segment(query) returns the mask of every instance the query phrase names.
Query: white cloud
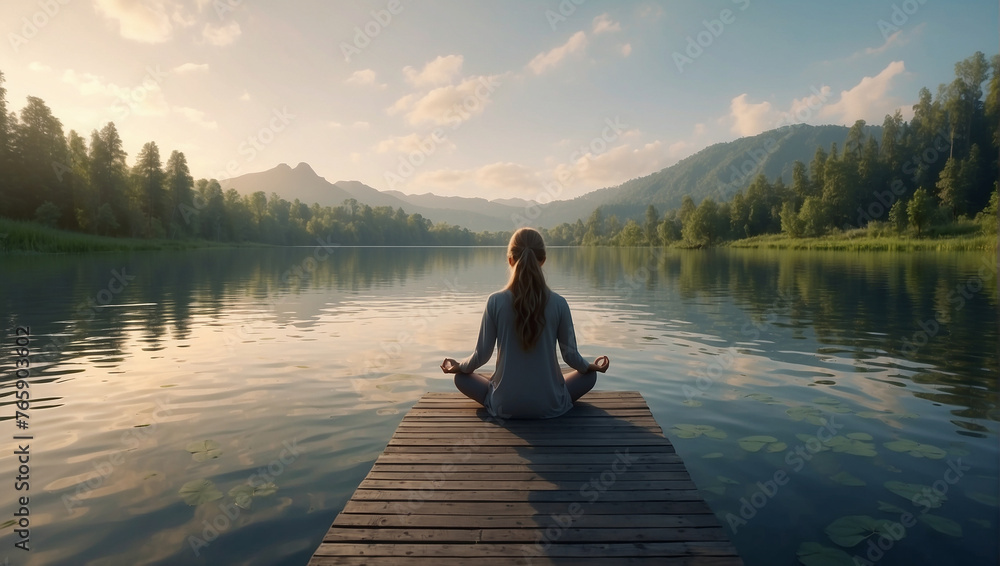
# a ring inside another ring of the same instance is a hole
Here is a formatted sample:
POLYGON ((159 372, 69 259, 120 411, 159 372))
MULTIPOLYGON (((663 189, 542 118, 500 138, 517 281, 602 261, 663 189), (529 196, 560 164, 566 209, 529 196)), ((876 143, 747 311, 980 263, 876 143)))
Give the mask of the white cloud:
POLYGON ((593 23, 593 32, 595 35, 603 33, 614 32, 621 31, 620 23, 612 20, 609 14, 605 13, 594 18, 593 23))
POLYGON ((170 39, 173 29, 171 11, 175 12, 181 8, 165 0, 95 0, 95 6, 98 12, 107 18, 117 21, 120 33, 123 38, 145 43, 161 43, 170 39))
POLYGON ((566 43, 547 52, 538 54, 528 64, 528 68, 537 75, 539 75, 548 70, 556 66, 569 55, 581 50, 586 46, 587 40, 585 32, 578 30, 566 43))
POLYGON ((409 83, 416 87, 434 86, 452 83, 455 77, 459 76, 464 58, 460 55, 449 55, 447 56, 440 56, 429 62, 419 71, 410 66, 404 68, 403 73, 409 83))
POLYGON ((217 46, 225 46, 231 44, 239 38, 242 32, 238 22, 233 21, 225 25, 215 26, 211 24, 206 24, 202 32, 203 38, 210 44, 217 46))
POLYGON ((124 113, 148 116, 162 116, 167 114, 170 109, 157 82, 148 77, 143 83, 134 87, 123 87, 113 83, 107 83, 99 76, 89 73, 78 73, 70 68, 62 73, 62 81, 76 88, 81 95, 104 97, 116 116, 124 113))
POLYGON ((206 72, 210 69, 208 64, 185 63, 174 68, 172 72, 180 74, 195 72, 206 72))
POLYGON ((748 94, 744 93, 732 99, 730 107, 730 115, 732 122, 731 131, 741 136, 752 136, 772 128, 775 121, 775 113, 770 103, 766 101, 759 103, 750 103, 748 94))
POLYGON ((472 76, 455 85, 438 87, 423 95, 411 94, 402 97, 386 110, 388 114, 406 113, 406 117, 411 125, 430 123, 438 125, 448 124, 455 126, 481 113, 489 103, 493 92, 500 83, 500 75, 479 77, 472 76))
POLYGON ((177 106, 172 108, 173 112, 182 116, 191 122, 204 128, 214 130, 218 129, 218 125, 215 121, 206 119, 206 114, 202 111, 188 107, 177 106))
POLYGON ((596 155, 589 153, 568 164, 561 164, 555 168, 556 179, 570 179, 569 183, 593 189, 620 184, 629 179, 646 175, 666 167, 670 162, 670 152, 686 149, 673 147, 664 150, 663 143, 657 140, 635 148, 630 144, 623 144, 596 155))
POLYGON ((243 102, 249 101, 251 100, 251 96, 249 92, 248 91, 244 91, 244 92, 239 98, 240 101, 245 101, 243 102))
POLYGON ((349 84, 361 86, 373 86, 379 89, 385 89, 388 85, 376 83, 376 72, 370 68, 353 72, 345 81, 346 84, 349 84))
POLYGON ((358 130, 362 130, 370 128, 370 123, 363 121, 356 121, 352 124, 348 126, 340 122, 334 121, 328 123, 329 127, 333 129, 339 129, 350 128, 358 130))
POLYGON ((48 72, 52 71, 52 68, 37 61, 33 61, 28 64, 28 69, 33 72, 48 72))
POLYGON ((632 50, 631 44, 627 43, 619 47, 621 53, 623 57, 627 57, 631 54, 632 50))
POLYGON ((903 61, 894 61, 874 77, 865 77, 853 88, 841 92, 839 100, 822 108, 819 113, 820 118, 831 119, 842 125, 850 125, 860 118, 869 122, 880 123, 886 114, 891 114, 903 105, 903 101, 896 97, 892 97, 887 95, 895 78, 905 73, 905 66, 903 61))

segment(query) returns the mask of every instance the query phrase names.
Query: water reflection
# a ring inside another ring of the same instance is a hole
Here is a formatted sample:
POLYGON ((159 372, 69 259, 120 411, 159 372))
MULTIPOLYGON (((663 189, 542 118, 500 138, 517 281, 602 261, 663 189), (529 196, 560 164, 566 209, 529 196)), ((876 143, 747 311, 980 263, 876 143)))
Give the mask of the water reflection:
MULTIPOLYGON (((6 338, 16 325, 30 325, 34 336, 32 428, 40 442, 32 510, 38 549, 28 564, 303 563, 410 406, 425 390, 448 391, 452 384, 436 368, 442 356, 463 357, 472 348, 486 295, 504 284, 507 274, 503 248, 407 249, 380 248, 258 249, 0 258, 0 313, 6 338), (272 461, 291 440, 307 454, 281 471, 274 496, 261 498, 197 557, 189 544, 219 512, 215 503, 190 507, 177 495, 181 484, 207 477, 225 494, 272 461), (222 448, 220 457, 196 462, 184 446, 210 438, 222 448)), ((866 254, 716 250, 707 252, 553 248, 545 268, 550 284, 570 300, 584 355, 609 354, 618 367, 598 387, 641 390, 665 430, 682 423, 706 424, 728 432, 728 439, 673 439, 721 518, 753 493, 754 482, 782 466, 782 452, 747 453, 736 439, 765 432, 792 447, 797 434, 813 434, 819 418, 840 418, 853 431, 870 435, 878 455, 870 459, 824 450, 796 478, 796 485, 761 513, 802 540, 822 539, 829 509, 873 515, 865 506, 888 479, 930 486, 943 472, 944 460, 922 459, 883 448, 899 438, 937 447, 976 466, 941 513, 961 520, 968 537, 995 513, 998 307, 995 257, 984 254, 866 254), (867 482, 862 491, 844 492, 828 479, 843 472, 867 482)), ((766 531, 760 521, 734 537, 750 563, 790 562, 796 546, 762 545, 766 531)), ((13 419, 13 359, 0 354, 0 421, 13 419)), ((884 564, 903 563, 925 551, 917 539, 884 564)), ((987 540, 960 551, 971 557, 988 553, 997 543, 987 540)), ((13 477, 14 461, 0 459, 0 477, 13 477)), ((0 493, 0 507, 11 508, 12 492, 0 493)), ((7 525, 0 542, 12 545, 12 528, 7 525)))

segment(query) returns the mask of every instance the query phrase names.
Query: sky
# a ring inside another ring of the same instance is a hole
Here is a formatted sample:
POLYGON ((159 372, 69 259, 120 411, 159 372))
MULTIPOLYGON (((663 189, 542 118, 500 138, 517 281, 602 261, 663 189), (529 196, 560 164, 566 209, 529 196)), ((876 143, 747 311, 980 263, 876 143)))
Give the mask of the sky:
POLYGON ((852 125, 858 118, 877 125, 898 108, 909 120, 920 87, 936 88, 954 79, 954 64, 980 50, 990 56, 1000 51, 1000 8, 995 0, 803 0, 541 1, 399 0, 347 1, 310 0, 4 0, 0 5, 0 70, 5 74, 9 109, 20 112, 28 95, 43 98, 66 129, 85 135, 113 120, 124 140, 130 164, 144 143, 155 140, 165 161, 172 150, 184 151, 195 178, 226 178, 304 161, 329 181, 357 180, 380 190, 493 198, 566 199, 658 171, 708 146, 795 123, 852 125))

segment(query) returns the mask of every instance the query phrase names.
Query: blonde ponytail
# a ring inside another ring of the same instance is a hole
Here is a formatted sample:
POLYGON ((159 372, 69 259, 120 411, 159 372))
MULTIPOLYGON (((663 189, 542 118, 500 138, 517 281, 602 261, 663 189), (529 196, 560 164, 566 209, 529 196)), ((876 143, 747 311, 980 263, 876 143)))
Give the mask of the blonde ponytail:
POLYGON ((545 261, 546 255, 544 241, 538 232, 530 228, 521 228, 513 234, 508 247, 508 257, 514 261, 512 276, 506 288, 512 292, 515 317, 515 327, 521 347, 527 350, 532 349, 540 337, 545 325, 545 308, 547 300, 547 288, 540 264, 545 261))

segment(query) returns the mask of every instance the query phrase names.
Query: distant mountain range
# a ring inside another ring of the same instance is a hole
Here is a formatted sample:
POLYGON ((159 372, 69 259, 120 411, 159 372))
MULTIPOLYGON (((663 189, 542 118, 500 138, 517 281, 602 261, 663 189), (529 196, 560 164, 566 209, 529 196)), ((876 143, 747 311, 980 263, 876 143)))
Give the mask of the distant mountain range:
MULTIPOLYGON (((809 164, 818 146, 828 150, 833 142, 842 146, 850 129, 844 126, 822 126, 794 125, 711 146, 661 171, 628 181, 618 186, 600 189, 570 200, 556 201, 539 206, 540 212, 531 224, 547 227, 586 218, 599 206, 621 218, 640 218, 649 204, 655 205, 660 212, 679 207, 684 195, 690 195, 696 203, 709 196, 721 201, 730 200, 735 193, 746 188, 757 174, 764 173, 770 181, 780 176, 790 184, 793 164, 797 159, 809 164)), ((243 195, 263 191, 269 195, 273 192, 290 201, 298 199, 303 203, 336 206, 351 198, 374 207, 385 206, 401 208, 410 214, 418 213, 435 222, 445 222, 475 231, 511 231, 517 223, 511 219, 525 216, 525 210, 534 202, 513 198, 489 200, 481 198, 445 197, 432 194, 407 195, 398 191, 380 191, 357 181, 340 181, 332 183, 315 173, 307 163, 300 163, 294 169, 285 163, 264 172, 247 174, 220 182, 224 191, 233 188, 243 195)), ((882 128, 869 126, 869 132, 879 140, 882 128)))

